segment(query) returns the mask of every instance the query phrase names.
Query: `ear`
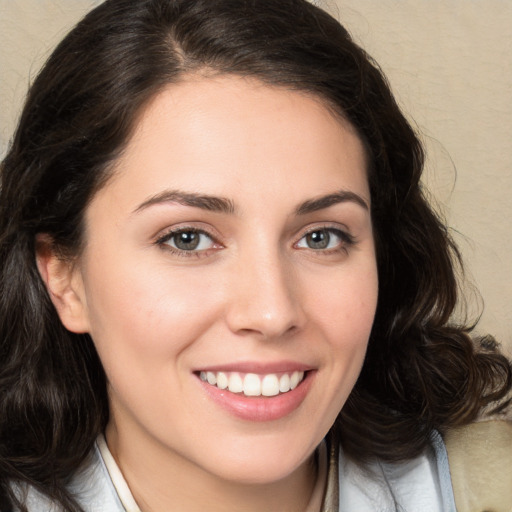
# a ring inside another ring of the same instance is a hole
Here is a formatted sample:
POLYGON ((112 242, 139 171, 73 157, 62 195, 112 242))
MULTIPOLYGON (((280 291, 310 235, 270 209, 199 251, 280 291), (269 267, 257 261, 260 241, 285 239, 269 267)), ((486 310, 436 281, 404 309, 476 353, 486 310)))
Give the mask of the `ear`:
POLYGON ((36 258, 38 269, 50 297, 64 326, 71 332, 80 333, 89 332, 89 322, 82 277, 75 262, 63 257, 59 254, 51 237, 46 234, 37 234, 36 239, 36 258))

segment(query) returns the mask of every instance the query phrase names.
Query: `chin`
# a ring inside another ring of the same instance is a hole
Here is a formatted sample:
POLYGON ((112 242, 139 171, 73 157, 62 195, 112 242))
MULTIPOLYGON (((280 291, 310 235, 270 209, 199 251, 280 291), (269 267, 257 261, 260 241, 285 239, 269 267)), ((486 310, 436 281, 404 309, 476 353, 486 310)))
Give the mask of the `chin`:
POLYGON ((300 470, 305 468, 310 462, 315 448, 307 451, 294 449, 291 442, 271 443, 264 446, 255 439, 249 447, 244 448, 240 446, 228 450, 229 455, 217 455, 213 458, 214 462, 207 471, 215 474, 221 479, 244 485, 269 485, 283 480, 300 470))

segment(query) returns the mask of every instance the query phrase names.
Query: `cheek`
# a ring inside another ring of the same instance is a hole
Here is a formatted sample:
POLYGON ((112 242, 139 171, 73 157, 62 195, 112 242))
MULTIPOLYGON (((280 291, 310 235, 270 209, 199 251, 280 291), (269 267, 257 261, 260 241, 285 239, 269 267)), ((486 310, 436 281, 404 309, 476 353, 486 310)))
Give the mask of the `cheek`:
POLYGON ((194 342, 214 320, 218 300, 213 290, 201 276, 163 268, 157 269, 149 265, 142 268, 118 262, 116 265, 103 265, 101 269, 95 267, 95 273, 87 276, 88 286, 86 290, 92 337, 108 375, 113 377, 119 368, 130 368, 130 372, 145 374, 163 369, 170 360, 174 360, 194 342))
POLYGON ((376 268, 371 258, 367 264, 336 269, 330 276, 329 280, 323 280, 325 286, 310 297, 310 318, 316 319, 314 328, 320 336, 317 346, 323 349, 325 355, 323 371, 318 374, 320 394, 314 398, 319 409, 326 411, 322 424, 324 430, 329 429, 342 409, 356 382, 362 367, 375 314, 378 291, 378 284, 376 268))
POLYGON ((355 272, 349 268, 343 269, 337 274, 332 275, 327 288, 316 293, 312 302, 316 312, 316 316, 329 334, 329 338, 334 348, 365 347, 371 331, 375 314, 378 294, 378 281, 376 268, 371 261, 361 271, 355 272))

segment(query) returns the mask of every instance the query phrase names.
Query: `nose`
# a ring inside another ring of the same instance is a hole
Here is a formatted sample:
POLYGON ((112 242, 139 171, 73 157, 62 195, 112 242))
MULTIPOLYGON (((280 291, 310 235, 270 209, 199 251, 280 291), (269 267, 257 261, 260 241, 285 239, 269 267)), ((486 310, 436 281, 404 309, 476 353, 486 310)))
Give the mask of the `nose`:
POLYGON ((272 255, 268 253, 262 255, 260 251, 260 258, 255 253, 249 258, 241 258, 232 269, 230 283, 229 303, 227 313, 227 322, 231 331, 240 334, 252 334, 264 339, 274 339, 282 337, 302 328, 305 318, 299 291, 298 283, 292 266, 277 255, 272 255))

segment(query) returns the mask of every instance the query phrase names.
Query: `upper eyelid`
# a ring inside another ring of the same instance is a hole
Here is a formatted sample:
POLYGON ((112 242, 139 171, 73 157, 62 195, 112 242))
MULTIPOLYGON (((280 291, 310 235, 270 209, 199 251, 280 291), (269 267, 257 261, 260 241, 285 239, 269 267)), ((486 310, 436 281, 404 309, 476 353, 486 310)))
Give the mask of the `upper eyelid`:
MULTIPOLYGON (((221 239, 224 237, 213 228, 201 222, 185 222, 162 229, 152 237, 154 242, 158 243, 170 238, 174 235, 184 231, 194 231, 205 235, 211 238, 214 243, 222 245, 221 239)), ((329 221, 323 222, 315 222, 310 225, 297 229, 292 237, 294 240, 293 244, 297 243, 302 238, 312 232, 322 229, 336 231, 344 235, 343 236, 351 241, 356 241, 356 237, 352 233, 347 225, 336 221, 329 221)))
POLYGON ((309 234, 309 233, 321 230, 326 230, 337 231, 345 233, 350 234, 348 229, 343 227, 343 228, 338 225, 324 224, 326 225, 320 225, 308 228, 304 231, 302 236, 309 234))
POLYGON ((216 243, 220 243, 218 239, 219 237, 213 233, 209 229, 202 227, 194 226, 186 224, 182 226, 175 226, 169 227, 159 231, 153 238, 156 243, 160 242, 182 232, 191 231, 206 235, 212 239, 216 243))
POLYGON ((338 227, 320 226, 305 231, 301 237, 297 238, 293 245, 298 250, 309 252, 311 251, 318 255, 329 255, 338 254, 342 252, 347 254, 354 249, 352 248, 357 247, 359 241, 357 238, 346 230, 343 230, 338 227), (339 241, 336 247, 316 248, 316 249, 308 247, 300 246, 301 241, 307 237, 307 235, 316 231, 321 231, 323 230, 334 232, 338 232, 334 235, 339 239, 339 241))
POLYGON ((194 256, 198 257, 204 257, 211 251, 216 251, 224 247, 215 237, 205 230, 194 227, 190 227, 184 226, 185 227, 173 228, 169 228, 166 233, 165 231, 153 241, 154 245, 161 249, 166 249, 177 256, 184 257, 190 257, 194 256), (192 231, 206 236, 211 240, 212 247, 196 250, 196 248, 188 250, 173 246, 170 242, 177 234, 188 231, 192 231))
POLYGON ((352 239, 355 239, 355 236, 351 232, 351 231, 346 225, 334 222, 329 222, 325 223, 320 223, 298 230, 295 236, 297 241, 309 234, 316 231, 323 230, 327 230, 336 231, 341 233, 352 239))

